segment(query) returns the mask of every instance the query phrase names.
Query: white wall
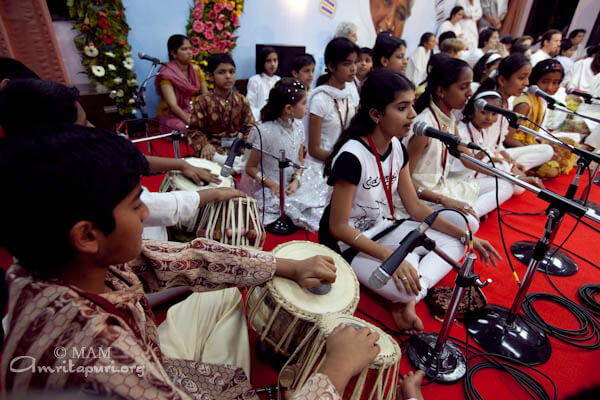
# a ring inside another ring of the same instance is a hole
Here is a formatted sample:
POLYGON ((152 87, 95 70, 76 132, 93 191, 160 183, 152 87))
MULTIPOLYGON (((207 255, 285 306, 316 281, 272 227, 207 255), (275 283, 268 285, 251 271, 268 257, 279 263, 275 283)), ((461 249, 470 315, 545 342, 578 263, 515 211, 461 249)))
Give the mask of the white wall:
POLYGON ((570 32, 575 29, 586 29, 586 36, 583 43, 587 43, 589 36, 600 13, 600 0, 580 0, 571 24, 568 32, 570 32))

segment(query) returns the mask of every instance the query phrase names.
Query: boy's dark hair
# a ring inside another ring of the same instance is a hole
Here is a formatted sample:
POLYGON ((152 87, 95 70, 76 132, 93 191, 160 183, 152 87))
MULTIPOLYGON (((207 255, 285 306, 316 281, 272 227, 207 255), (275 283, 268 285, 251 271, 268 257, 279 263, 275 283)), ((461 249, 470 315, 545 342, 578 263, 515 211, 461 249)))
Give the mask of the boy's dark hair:
POLYGON ((378 34, 373 50, 373 67, 376 69, 383 68, 381 61, 381 57, 391 58, 394 52, 401 47, 406 47, 406 42, 403 40, 393 36, 382 34, 378 34))
POLYGON ((562 55, 563 53, 569 51, 572 47, 573 49, 573 44, 571 40, 569 39, 563 39, 561 42, 560 54, 562 55))
POLYGON ((281 117, 282 112, 285 106, 289 104, 293 106, 295 105, 306 96, 306 87, 297 80, 293 78, 281 78, 270 91, 268 100, 265 106, 261 110, 261 121, 263 122, 274 121, 281 117))
POLYGON ((79 97, 79 92, 77 88, 66 86, 57 82, 37 79, 15 79, 9 81, 0 92, 0 124, 7 136, 20 135, 38 131, 40 128, 54 125, 73 124, 77 118, 77 108, 75 104, 79 97), (35 118, 31 118, 31 110, 35 110, 35 118))
POLYGON ((359 47, 354 43, 348 39, 343 37, 339 37, 331 40, 326 47, 324 57, 325 65, 327 68, 326 73, 322 75, 317 79, 316 86, 320 86, 326 83, 331 77, 331 72, 329 69, 329 65, 337 66, 345 61, 351 53, 355 53, 358 57, 359 47))
POLYGON ((180 34, 176 34, 169 37, 167 44, 168 52, 168 57, 171 62, 175 58, 172 56, 172 52, 177 52, 177 51, 184 43, 184 42, 189 39, 185 36, 180 34))
POLYGON ((367 77, 361 88, 360 97, 360 104, 356 114, 352 119, 350 125, 342 133, 333 147, 331 152, 325 163, 324 172, 324 176, 330 176, 332 167, 333 160, 343 145, 351 139, 366 136, 373 131, 375 125, 369 114, 371 109, 375 109, 383 113, 388 105, 393 102, 396 98, 397 93, 409 90, 415 91, 415 85, 401 73, 386 68, 370 71, 367 77))
POLYGON ((455 39, 457 38, 456 34, 452 31, 446 31, 440 35, 438 39, 438 43, 441 43, 447 39, 455 39))
POLYGON ((236 65, 232 57, 227 54, 214 54, 208 58, 207 63, 207 69, 208 73, 212 75, 217 68, 221 64, 229 64, 236 68, 236 65))
POLYGON ((561 75, 561 82, 565 75, 565 73, 561 63, 554 59, 547 59, 537 63, 532 69, 532 72, 529 77, 529 81, 530 85, 537 85, 539 81, 545 74, 555 72, 559 72, 561 75))
POLYGON ((586 33, 586 30, 584 29, 575 29, 569 34, 568 39, 573 39, 580 33, 586 33))
POLYGON ((268 56, 273 53, 278 54, 277 50, 275 48, 268 46, 266 46, 261 49, 258 54, 256 60, 256 74, 260 74, 264 72, 264 65, 268 56))
POLYGON ((19 61, 11 58, 0 57, 0 81, 6 79, 40 79, 39 76, 19 61))
POLYGON ((12 195, 0 196, 0 246, 4 246, 29 271, 43 277, 51 277, 53 272, 71 261, 74 253, 69 240, 69 233, 74 224, 80 221, 90 221, 105 234, 110 234, 115 228, 113 209, 140 183, 140 176, 148 172, 148 163, 140 151, 128 140, 113 133, 97 129, 71 125, 48 128, 34 137, 10 137, 0 143, 0 180, 14 191, 12 195))
POLYGON ((516 44, 511 47, 510 54, 517 53, 525 54, 530 48, 531 47, 523 44, 516 44))
POLYGON ((359 52, 358 55, 359 56, 365 54, 373 58, 373 49, 372 49, 368 47, 362 47, 359 52))
POLYGON ((498 32, 498 30, 494 28, 490 27, 484 29, 479 33, 478 48, 483 48, 487 43, 495 32, 498 32))
POLYGON ((292 63, 291 70, 296 72, 300 72, 300 70, 306 66, 311 65, 315 65, 316 63, 315 59, 314 58, 311 54, 306 53, 297 56, 294 58, 292 63))

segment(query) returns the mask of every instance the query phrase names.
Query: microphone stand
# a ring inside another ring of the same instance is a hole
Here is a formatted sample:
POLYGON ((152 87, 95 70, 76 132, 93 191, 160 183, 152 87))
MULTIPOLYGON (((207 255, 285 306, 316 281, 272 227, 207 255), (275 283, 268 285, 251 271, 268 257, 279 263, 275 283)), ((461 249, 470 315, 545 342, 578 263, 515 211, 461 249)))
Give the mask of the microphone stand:
MULTIPOLYGON (((600 119, 580 114, 565 107, 561 104, 552 103, 548 102, 548 108, 552 110, 556 110, 564 112, 571 115, 580 117, 581 118, 588 119, 597 123, 600 123, 600 119)), ((600 104, 600 103, 596 103, 591 101, 591 99, 589 103, 586 99, 585 103, 588 104, 600 104)))
MULTIPOLYGON (((514 119, 510 121, 510 126, 567 149, 579 156, 577 163, 577 172, 564 197, 580 204, 585 203, 585 195, 586 191, 582 192, 582 199, 574 199, 576 193, 578 189, 579 180, 592 161, 600 162, 600 155, 595 154, 569 145, 548 135, 543 135, 536 131, 520 125, 514 119)), ((575 260, 564 252, 553 248, 551 247, 538 267, 539 271, 546 272, 551 275, 562 276, 570 276, 574 274, 578 271, 578 266, 575 260)), ((535 242, 529 241, 519 241, 511 244, 511 252, 516 259, 524 265, 528 265, 535 247, 535 242)), ((562 222, 564 216, 564 212, 554 225, 554 230, 550 239, 551 244, 553 242, 562 222)))
POLYGON ((492 167, 475 158, 463 153, 457 148, 449 147, 449 151, 451 155, 476 165, 492 175, 510 182, 536 194, 538 198, 549 203, 547 211, 548 216, 544 233, 537 243, 521 285, 509 310, 493 304, 488 306, 469 317, 468 332, 481 347, 489 352, 503 355, 530 365, 538 365, 547 361, 551 353, 551 345, 544 332, 528 323, 525 317, 519 313, 526 294, 530 287, 538 267, 551 244, 556 222, 567 212, 571 213, 579 217, 585 217, 595 222, 600 222, 600 215, 575 202, 546 189, 541 189, 528 183, 524 182, 505 172, 492 167))
MULTIPOLYGON (((278 160, 279 172, 279 188, 280 210, 280 215, 277 220, 265 227, 265 230, 276 235, 287 235, 296 232, 298 229, 284 211, 285 194, 284 177, 284 169, 291 166, 296 169, 305 169, 307 168, 296 163, 285 157, 285 151, 281 150, 279 155, 273 154, 245 141, 241 141, 244 148, 257 150, 261 153, 278 160)), ((264 208, 266 205, 262 204, 264 208)))
MULTIPOLYGON (((150 135, 148 123, 148 117, 146 98, 146 88, 158 65, 158 64, 153 62, 150 70, 135 96, 134 98, 136 107, 140 110, 142 117, 144 121, 145 133, 147 139, 150 135)), ((148 153, 152 156, 152 151, 151 146, 148 140, 148 153)))
MULTIPOLYGON (((459 271, 455 281, 455 285, 449 305, 439 334, 433 333, 423 333, 412 337, 407 348, 408 357, 415 368, 423 370, 429 379, 445 383, 450 383, 462 379, 466 372, 467 362, 460 349, 454 342, 448 341, 454 320, 458 311, 458 307, 463 297, 465 289, 474 286, 482 288, 493 282, 489 279, 485 282, 481 282, 477 274, 472 273, 472 269, 477 256, 471 252, 464 257, 462 266, 457 265, 452 259, 451 265, 459 271)), ((444 254, 443 259, 450 258, 444 253, 435 249, 435 242, 430 240, 424 246, 427 250, 432 250, 439 255, 444 254)))
POLYGON ((180 150, 179 141, 184 138, 186 132, 182 131, 177 131, 175 130, 171 132, 164 134, 147 137, 139 139, 131 140, 132 143, 150 142, 150 141, 163 138, 171 137, 173 141, 174 151, 175 158, 177 159, 181 158, 180 154, 180 150))

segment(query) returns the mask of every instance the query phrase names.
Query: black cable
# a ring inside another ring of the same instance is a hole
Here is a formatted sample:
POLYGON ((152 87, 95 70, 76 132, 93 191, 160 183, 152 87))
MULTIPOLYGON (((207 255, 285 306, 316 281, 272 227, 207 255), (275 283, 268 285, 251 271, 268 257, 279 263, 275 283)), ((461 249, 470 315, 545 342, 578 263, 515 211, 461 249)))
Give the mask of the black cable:
POLYGON ((588 284, 581 286, 578 290, 578 294, 581 301, 594 315, 600 317, 600 302, 596 301, 596 296, 600 294, 600 284, 588 284))
POLYGON ((563 342, 575 347, 588 350, 591 350, 600 348, 600 324, 586 309, 569 299, 546 293, 531 293, 526 295, 527 301, 523 302, 522 308, 524 313, 532 323, 548 334, 563 342), (556 327, 544 321, 532 304, 538 300, 543 300, 552 302, 561 306, 571 313, 577 320, 580 328, 571 330, 556 327), (589 344, 581 344, 590 341, 594 341, 589 344))

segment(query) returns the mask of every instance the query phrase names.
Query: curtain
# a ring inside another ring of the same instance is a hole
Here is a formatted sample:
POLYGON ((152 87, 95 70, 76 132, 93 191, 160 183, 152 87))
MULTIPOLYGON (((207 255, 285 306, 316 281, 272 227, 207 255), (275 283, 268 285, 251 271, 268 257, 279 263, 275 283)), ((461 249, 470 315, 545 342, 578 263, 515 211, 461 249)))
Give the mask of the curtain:
POLYGON ((501 32, 500 30, 500 35, 510 34, 512 37, 519 36, 520 32, 518 31, 521 18, 522 14, 525 10, 526 0, 510 0, 508 6, 507 16, 503 22, 501 32))
POLYGON ((67 84, 69 83, 66 71, 57 42, 48 8, 45 0, 0 0, 0 56, 14 58, 22 62, 42 78, 67 84))

